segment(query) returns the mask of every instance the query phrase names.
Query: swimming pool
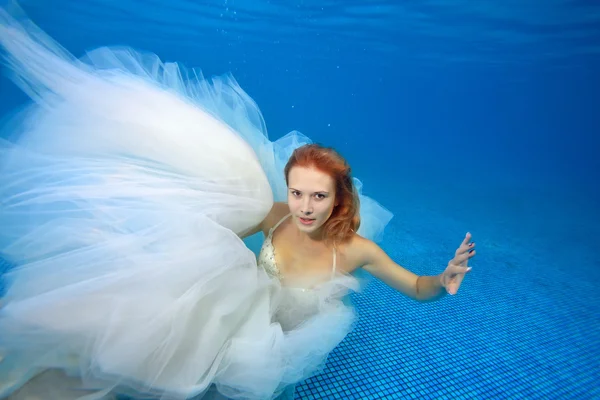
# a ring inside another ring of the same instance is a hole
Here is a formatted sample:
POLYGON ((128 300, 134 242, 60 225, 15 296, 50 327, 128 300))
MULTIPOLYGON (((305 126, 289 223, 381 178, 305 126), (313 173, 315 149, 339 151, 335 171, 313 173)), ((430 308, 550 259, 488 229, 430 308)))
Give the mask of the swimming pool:
MULTIPOLYGON (((479 250, 471 272, 457 296, 423 305, 404 298, 381 284, 372 280, 363 293, 351 296, 361 317, 356 328, 330 357, 326 370, 297 388, 299 399, 456 398, 598 398, 600 361, 600 296, 596 287, 600 277, 600 216, 598 187, 597 129, 600 124, 596 111, 600 82, 594 72, 600 64, 594 45, 600 38, 596 26, 600 9, 592 4, 576 7, 559 3, 503 5, 485 1, 476 7, 459 1, 446 4, 436 1, 399 5, 394 2, 239 1, 177 2, 56 1, 49 5, 30 0, 20 3, 38 24, 75 53, 98 45, 125 44, 159 53, 164 58, 203 68, 207 74, 231 71, 261 106, 273 138, 295 128, 338 148, 349 158, 357 175, 365 182, 365 192, 380 201, 395 214, 381 245, 400 263, 420 274, 439 274, 466 230, 472 231, 479 250)), ((23 99, 3 76, 0 82, 0 111, 3 115, 23 99)))

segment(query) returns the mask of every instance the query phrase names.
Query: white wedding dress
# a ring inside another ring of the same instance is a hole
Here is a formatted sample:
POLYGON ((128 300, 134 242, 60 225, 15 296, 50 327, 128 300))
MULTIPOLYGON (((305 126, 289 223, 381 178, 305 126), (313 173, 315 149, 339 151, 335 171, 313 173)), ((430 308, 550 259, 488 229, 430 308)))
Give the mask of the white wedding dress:
MULTIPOLYGON (((22 398, 37 395, 47 399, 110 398, 118 393, 137 398, 181 399, 225 396, 237 399, 269 399, 319 371, 329 354, 350 330, 354 319, 353 309, 342 301, 348 289, 359 289, 355 277, 339 275, 314 291, 309 315, 276 278, 257 265, 256 256, 239 237, 263 220, 275 200, 285 200, 284 164, 294 148, 311 140, 295 131, 271 143, 259 108, 230 75, 206 80, 200 73, 129 48, 97 48, 78 60, 26 19, 18 21, 0 8, 0 44, 13 79, 34 101, 6 124, 0 149, 0 253, 15 266, 3 276, 7 289, 0 303, 0 397, 22 398), (299 316, 295 324, 280 324, 276 317, 282 313, 299 316)), ((361 194, 361 235, 376 239, 390 219, 391 213, 361 194)))

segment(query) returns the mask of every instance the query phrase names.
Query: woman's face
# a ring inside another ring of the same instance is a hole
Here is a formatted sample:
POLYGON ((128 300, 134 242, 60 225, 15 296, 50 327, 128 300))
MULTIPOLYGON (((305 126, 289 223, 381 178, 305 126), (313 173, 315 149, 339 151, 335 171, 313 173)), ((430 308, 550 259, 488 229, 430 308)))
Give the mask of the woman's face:
POLYGON ((288 204, 295 223, 302 232, 309 233, 315 233, 322 227, 331 215, 335 206, 335 181, 331 176, 314 168, 308 168, 295 166, 289 171, 288 180, 288 204))

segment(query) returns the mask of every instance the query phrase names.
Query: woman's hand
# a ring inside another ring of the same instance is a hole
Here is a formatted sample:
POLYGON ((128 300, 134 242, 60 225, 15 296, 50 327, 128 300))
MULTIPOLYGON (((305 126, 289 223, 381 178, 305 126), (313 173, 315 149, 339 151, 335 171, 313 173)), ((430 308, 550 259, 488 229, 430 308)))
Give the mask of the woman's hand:
POLYGON ((463 241, 455 253, 455 257, 450 261, 447 268, 442 274, 440 278, 441 283, 448 293, 452 295, 456 294, 465 276, 471 269, 468 265, 468 260, 475 255, 475 243, 470 242, 471 238, 471 234, 467 233, 463 241))

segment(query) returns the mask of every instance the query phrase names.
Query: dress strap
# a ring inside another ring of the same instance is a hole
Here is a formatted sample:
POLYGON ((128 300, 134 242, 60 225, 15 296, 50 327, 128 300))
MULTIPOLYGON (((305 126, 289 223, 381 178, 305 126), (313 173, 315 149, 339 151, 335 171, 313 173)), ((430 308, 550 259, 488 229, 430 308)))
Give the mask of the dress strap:
POLYGON ((291 216, 291 213, 289 213, 281 219, 270 229, 269 234, 271 235, 277 228, 282 223, 290 216, 291 216))
POLYGON ((332 278, 334 278, 336 273, 336 258, 337 252, 336 254, 336 249, 334 246, 333 251, 333 261, 332 274, 332 278))

